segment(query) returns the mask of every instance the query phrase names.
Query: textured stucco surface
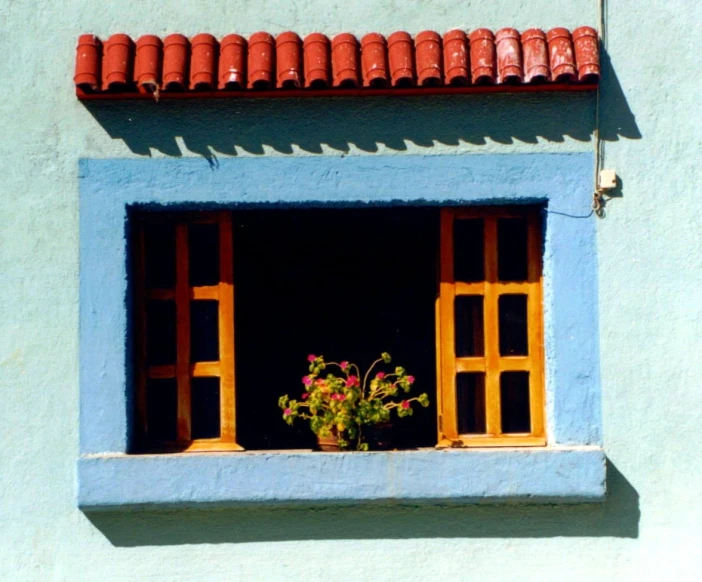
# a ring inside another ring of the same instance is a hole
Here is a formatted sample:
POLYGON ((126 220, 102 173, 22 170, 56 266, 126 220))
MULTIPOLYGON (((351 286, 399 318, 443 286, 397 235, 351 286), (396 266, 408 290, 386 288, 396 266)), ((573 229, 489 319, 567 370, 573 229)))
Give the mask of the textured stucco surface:
POLYGON ((87 516, 75 507, 75 461, 78 454, 78 158, 193 156, 216 169, 217 159, 227 155, 377 155, 590 151, 595 98, 585 95, 450 97, 416 101, 224 103, 195 108, 176 105, 122 104, 85 107, 73 98, 71 81, 75 38, 81 32, 169 33, 283 31, 353 32, 515 26, 573 26, 596 23, 595 0, 459 2, 443 0, 160 1, 8 0, 0 4, 0 125, 4 130, 0 148, 0 362, 2 447, 0 461, 0 580, 448 579, 630 579, 638 575, 692 580, 702 513, 697 502, 702 483, 699 359, 701 344, 702 206, 699 202, 700 81, 694 76, 702 5, 688 0, 609 0, 601 118, 607 166, 616 168, 621 178, 620 197, 609 203, 607 219, 598 222, 599 290, 604 442, 609 461, 609 501, 602 506, 221 510, 87 516))

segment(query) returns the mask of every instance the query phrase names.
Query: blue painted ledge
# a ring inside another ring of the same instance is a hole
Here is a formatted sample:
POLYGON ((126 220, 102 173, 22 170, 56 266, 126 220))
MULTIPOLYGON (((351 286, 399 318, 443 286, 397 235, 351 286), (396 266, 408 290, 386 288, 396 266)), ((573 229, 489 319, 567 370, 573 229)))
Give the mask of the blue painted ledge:
POLYGON ((379 503, 417 504, 522 502, 527 503, 568 503, 601 502, 605 497, 605 455, 600 447, 490 450, 323 453, 301 452, 170 455, 84 455, 78 462, 78 505, 85 510, 109 510, 156 507, 292 505, 379 503))

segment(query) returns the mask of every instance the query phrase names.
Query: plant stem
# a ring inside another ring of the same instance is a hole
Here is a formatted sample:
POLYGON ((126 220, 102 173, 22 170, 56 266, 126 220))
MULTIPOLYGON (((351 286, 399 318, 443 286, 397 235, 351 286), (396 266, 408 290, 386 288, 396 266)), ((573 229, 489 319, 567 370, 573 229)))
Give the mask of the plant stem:
POLYGON ((372 370, 378 363, 383 361, 382 357, 374 361, 368 369, 364 377, 362 387, 362 393, 365 394, 366 387, 368 378, 372 370))

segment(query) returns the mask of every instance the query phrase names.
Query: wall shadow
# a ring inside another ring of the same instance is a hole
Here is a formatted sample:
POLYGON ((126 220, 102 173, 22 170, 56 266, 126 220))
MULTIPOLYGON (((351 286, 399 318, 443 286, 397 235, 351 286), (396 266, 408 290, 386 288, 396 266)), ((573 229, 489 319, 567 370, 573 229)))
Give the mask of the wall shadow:
POLYGON ((281 541, 365 539, 469 538, 615 537, 638 538, 640 514, 638 492, 609 460, 607 466, 607 501, 601 504, 563 505, 410 506, 359 506, 355 507, 231 509, 160 511, 128 511, 117 513, 86 513, 87 518, 114 546, 125 547, 164 545, 235 543, 281 541))
MULTIPOLYGON (((284 99, 235 99, 194 102, 184 101, 150 101, 84 102, 87 109, 112 138, 122 140, 134 154, 149 156, 155 151, 168 156, 180 156, 189 152, 205 157, 215 169, 218 155, 263 154, 268 149, 281 154, 291 154, 297 150, 320 155, 324 149, 345 153, 355 148, 368 153, 378 152, 382 147, 395 151, 406 151, 410 143, 427 149, 436 145, 457 146, 463 144, 482 146, 492 142, 500 144, 551 142, 558 143, 568 138, 583 142, 591 141, 595 118, 596 96, 592 93, 542 93, 530 94, 446 95, 429 98, 407 97, 284 99)), ((600 134, 604 140, 612 141, 621 138, 639 139, 641 135, 608 55, 602 54, 602 68, 600 134)))

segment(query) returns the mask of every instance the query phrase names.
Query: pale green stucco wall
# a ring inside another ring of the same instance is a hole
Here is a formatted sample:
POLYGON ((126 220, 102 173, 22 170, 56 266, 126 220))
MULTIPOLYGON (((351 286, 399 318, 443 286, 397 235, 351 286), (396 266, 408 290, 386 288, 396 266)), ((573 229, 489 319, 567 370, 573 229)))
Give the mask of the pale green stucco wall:
POLYGON ((236 103, 174 105, 138 103, 86 108, 72 94, 74 46, 78 34, 199 32, 322 31, 327 33, 488 27, 567 26, 596 23, 596 0, 483 1, 413 0, 162 1, 6 0, 0 3, 0 171, 0 439, 0 578, 9 580, 274 579, 632 579, 638 575, 692 579, 702 514, 696 499, 702 489, 699 356, 702 345, 702 204, 698 203, 700 134, 698 58, 700 3, 690 0, 610 0, 607 16, 608 50, 602 94, 602 125, 607 166, 616 168, 622 180, 621 196, 608 205, 608 217, 599 223, 600 307, 605 448, 610 460, 610 499, 604 506, 210 511, 87 517, 75 507, 75 462, 78 452, 78 158, 85 157, 272 155, 529 152, 590 150, 595 98, 583 95, 443 98, 393 101, 236 103))

